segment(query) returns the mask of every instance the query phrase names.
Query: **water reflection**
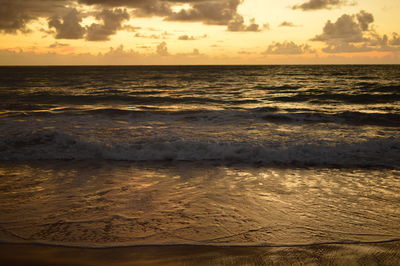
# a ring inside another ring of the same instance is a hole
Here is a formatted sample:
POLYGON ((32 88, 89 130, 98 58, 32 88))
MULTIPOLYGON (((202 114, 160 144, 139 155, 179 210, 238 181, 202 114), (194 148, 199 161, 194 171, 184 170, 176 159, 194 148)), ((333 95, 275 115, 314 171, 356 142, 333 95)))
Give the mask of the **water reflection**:
POLYGON ((1 164, 0 204, 1 218, 1 240, 45 242, 95 246, 102 245, 185 243, 234 245, 239 244, 298 244, 318 242, 383 240, 398 237, 400 221, 399 209, 400 195, 399 170, 371 169, 335 169, 331 168, 295 169, 217 165, 197 163, 180 163, 134 164, 130 162, 57 162, 37 163, 1 164))

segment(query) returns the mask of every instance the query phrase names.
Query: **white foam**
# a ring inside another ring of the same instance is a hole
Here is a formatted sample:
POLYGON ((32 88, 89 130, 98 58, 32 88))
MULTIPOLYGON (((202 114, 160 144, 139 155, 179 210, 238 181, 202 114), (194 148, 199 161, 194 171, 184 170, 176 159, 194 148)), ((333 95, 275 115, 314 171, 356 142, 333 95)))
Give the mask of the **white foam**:
POLYGON ((79 160, 94 159, 142 161, 170 160, 175 161, 198 161, 211 160, 227 162, 274 164, 314 165, 353 166, 385 166, 396 167, 400 166, 400 141, 394 137, 384 138, 372 138, 364 141, 344 143, 335 143, 324 141, 320 141, 313 143, 285 143, 279 144, 266 141, 253 142, 203 139, 187 139, 176 137, 172 138, 150 137, 145 141, 101 140, 86 139, 56 131, 41 131, 21 135, 17 137, 1 139, 0 146, 0 160, 53 160, 74 159, 79 160))

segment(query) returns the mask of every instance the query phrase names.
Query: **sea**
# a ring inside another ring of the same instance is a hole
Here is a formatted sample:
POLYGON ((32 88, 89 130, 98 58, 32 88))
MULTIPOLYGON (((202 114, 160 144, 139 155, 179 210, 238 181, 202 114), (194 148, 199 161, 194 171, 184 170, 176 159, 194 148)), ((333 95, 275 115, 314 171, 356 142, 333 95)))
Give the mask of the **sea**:
POLYGON ((0 242, 42 244, 82 247, 113 247, 147 245, 259 246, 308 245, 318 243, 361 243, 400 239, 400 65, 304 65, 238 66, 76 66, 0 67, 0 242))

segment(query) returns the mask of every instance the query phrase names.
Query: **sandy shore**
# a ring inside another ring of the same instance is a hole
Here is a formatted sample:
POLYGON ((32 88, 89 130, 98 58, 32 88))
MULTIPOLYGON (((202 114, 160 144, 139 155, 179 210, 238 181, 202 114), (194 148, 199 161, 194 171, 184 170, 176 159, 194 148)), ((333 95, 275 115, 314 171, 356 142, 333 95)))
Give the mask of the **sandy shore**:
POLYGON ((7 265, 400 265, 400 240, 391 242, 360 244, 324 244, 304 246, 262 247, 222 247, 200 246, 147 246, 98 249, 88 248, 75 248, 41 245, 19 244, 0 244, 0 265, 7 265))

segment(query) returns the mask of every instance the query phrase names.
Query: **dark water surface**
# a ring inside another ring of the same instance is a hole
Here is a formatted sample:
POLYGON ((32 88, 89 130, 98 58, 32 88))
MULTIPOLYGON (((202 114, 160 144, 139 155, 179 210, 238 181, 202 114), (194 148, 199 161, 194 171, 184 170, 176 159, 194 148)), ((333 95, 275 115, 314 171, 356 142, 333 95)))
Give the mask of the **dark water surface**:
POLYGON ((400 237, 400 65, 342 66, 154 66, 132 67, 0 67, 0 240, 15 242, 37 242, 89 246, 114 246, 144 244, 191 244, 222 245, 288 244, 326 242, 387 240, 400 237))

